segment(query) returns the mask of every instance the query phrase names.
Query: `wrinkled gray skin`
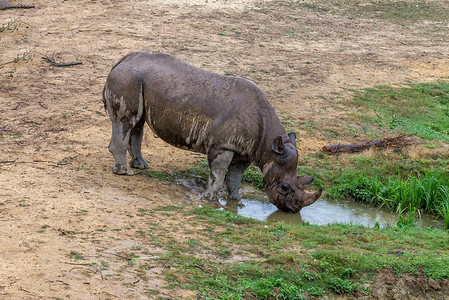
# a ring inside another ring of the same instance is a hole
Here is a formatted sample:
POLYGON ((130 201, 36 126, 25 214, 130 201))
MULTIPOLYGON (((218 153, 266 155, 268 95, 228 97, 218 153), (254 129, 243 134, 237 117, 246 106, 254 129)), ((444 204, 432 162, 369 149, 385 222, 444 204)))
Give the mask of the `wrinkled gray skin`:
POLYGON ((204 198, 208 200, 217 200, 219 190, 225 181, 228 193, 227 199, 240 199, 239 189, 243 174, 251 162, 262 169, 264 187, 272 203, 282 210, 297 213, 302 207, 312 204, 321 196, 322 188, 314 194, 305 193, 304 188, 313 181, 313 176, 297 177, 296 170, 298 159, 294 133, 287 134, 274 110, 261 90, 252 82, 242 78, 219 75, 200 69, 170 55, 158 53, 137 52, 125 56, 112 68, 103 91, 103 100, 112 124, 112 134, 109 149, 115 160, 114 173, 131 175, 132 172, 126 161, 126 154, 128 150, 132 158, 130 162, 131 167, 141 169, 148 168, 148 163, 142 158, 141 147, 144 122, 148 124, 155 134, 168 143, 178 147, 206 154, 209 162, 210 172, 207 189, 204 198))

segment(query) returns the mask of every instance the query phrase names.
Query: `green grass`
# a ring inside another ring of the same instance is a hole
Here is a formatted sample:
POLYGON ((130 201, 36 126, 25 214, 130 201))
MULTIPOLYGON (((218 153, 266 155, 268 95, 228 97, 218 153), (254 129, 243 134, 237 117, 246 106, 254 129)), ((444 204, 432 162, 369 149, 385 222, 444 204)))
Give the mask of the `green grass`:
MULTIPOLYGON (((379 176, 369 177, 362 174, 346 173, 335 181, 333 186, 328 189, 328 195, 332 197, 345 198, 351 198, 356 201, 365 202, 378 206, 384 206, 391 211, 403 212, 405 211, 415 213, 419 211, 423 211, 434 214, 438 213, 443 220, 449 219, 447 208, 449 204, 449 170, 443 170, 432 169, 416 176, 409 175, 404 178, 399 177, 393 178, 384 178, 379 176)), ((446 223, 446 230, 449 228, 446 223)))
POLYGON ((423 20, 440 22, 449 21, 449 16, 447 13, 448 6, 442 1, 438 2, 416 1, 372 1, 371 5, 367 5, 353 6, 351 10, 358 14, 371 17, 390 20, 394 21, 409 22, 423 21, 423 20))
MULTIPOLYGON (((187 211, 178 210, 179 218, 187 217, 194 226, 192 234, 195 238, 188 236, 182 242, 167 236, 163 241, 167 251, 161 259, 166 267, 164 273, 170 288, 180 288, 192 290, 203 299, 306 299, 343 294, 359 297, 370 293, 369 285, 380 270, 389 269, 399 276, 406 274, 417 274, 422 270, 428 278, 439 280, 449 278, 449 257, 447 253, 449 246, 448 233, 440 230, 421 230, 409 227, 399 228, 366 228, 356 225, 338 224, 323 226, 299 224, 267 223, 241 217, 229 212, 216 210, 208 206, 187 211), (306 246, 313 244, 313 248, 306 246)), ((156 236, 161 233, 153 232, 156 236)))
POLYGON ((245 172, 243 176, 243 180, 254 185, 257 189, 262 190, 263 190, 263 175, 259 167, 254 166, 250 166, 245 172))
POLYGON ((408 23, 424 21, 441 22, 445 22, 449 21, 449 14, 447 14, 449 7, 447 1, 393 1, 389 0, 383 1, 365 1, 365 5, 361 5, 358 1, 349 0, 337 1, 314 1, 299 2, 301 7, 322 13, 330 12, 336 14, 385 20, 398 23, 408 23))
POLYGON ((373 88, 366 89, 361 92, 356 92, 352 105, 359 108, 359 116, 364 117, 368 114, 375 114, 376 116, 365 120, 372 123, 377 123, 380 127, 392 129, 408 134, 417 136, 428 139, 449 142, 449 84, 444 82, 434 83, 410 84, 404 87, 400 87, 380 86, 373 88))
MULTIPOLYGON (((439 214, 443 216, 444 224, 446 229, 449 229, 449 202, 445 202, 447 203, 443 203, 438 210, 439 214)), ((449 196, 447 193, 447 188, 446 190, 446 197, 449 197, 449 196)))
POLYGON ((166 171, 159 171, 151 170, 147 170, 142 174, 147 177, 161 180, 165 180, 165 181, 169 180, 173 180, 176 178, 176 174, 172 174, 166 171))

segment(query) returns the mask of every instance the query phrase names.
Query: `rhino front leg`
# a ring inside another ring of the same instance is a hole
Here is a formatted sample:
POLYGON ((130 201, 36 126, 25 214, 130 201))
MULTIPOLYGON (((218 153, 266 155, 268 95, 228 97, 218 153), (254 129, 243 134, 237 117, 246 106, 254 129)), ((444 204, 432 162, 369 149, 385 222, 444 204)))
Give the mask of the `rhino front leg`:
POLYGON ((227 199, 232 200, 240 200, 241 198, 239 191, 240 186, 244 172, 248 167, 250 163, 246 161, 244 161, 233 159, 228 169, 228 172, 225 179, 226 183, 226 187, 228 192, 227 195, 227 199))
POLYGON ((210 172, 207 189, 204 196, 204 199, 210 201, 218 201, 218 194, 220 189, 223 185, 227 170, 232 160, 234 152, 230 151, 212 151, 208 153, 208 159, 210 168, 210 172))
POLYGON ((130 165, 131 167, 139 169, 145 169, 149 168, 148 163, 143 159, 141 151, 141 147, 143 135, 143 129, 145 122, 145 118, 142 116, 138 122, 132 129, 130 134, 128 150, 131 156, 130 165))

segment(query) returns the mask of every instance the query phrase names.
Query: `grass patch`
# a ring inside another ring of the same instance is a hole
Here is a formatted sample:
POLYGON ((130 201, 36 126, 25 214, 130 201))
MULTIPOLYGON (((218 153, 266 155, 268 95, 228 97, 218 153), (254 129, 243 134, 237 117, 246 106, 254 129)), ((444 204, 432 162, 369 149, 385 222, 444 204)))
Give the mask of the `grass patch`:
POLYGON ((449 84, 444 82, 436 83, 410 84, 404 87, 379 86, 374 88, 365 89, 364 91, 356 93, 352 105, 360 108, 359 117, 370 123, 376 123, 380 127, 391 129, 428 139, 449 142, 449 84), (370 119, 365 118, 371 115, 370 119))
MULTIPOLYGON (((443 22, 449 20, 449 16, 447 13, 448 5, 444 3, 444 1, 435 2, 421 1, 373 1, 368 5, 355 5, 350 8, 354 13, 370 17, 403 22, 430 21, 443 22)), ((352 2, 347 1, 343 1, 347 4, 352 2)))
POLYGON ((18 26, 17 27, 17 22, 16 20, 12 20, 5 23, 0 26, 0 33, 7 31, 14 31, 16 30, 18 26))
POLYGON ((244 173, 243 176, 243 180, 254 185, 257 189, 262 190, 263 190, 263 176, 262 172, 259 167, 254 166, 250 166, 244 173))
POLYGON ((417 274, 422 270, 428 278, 444 279, 449 277, 447 250, 449 246, 448 233, 440 230, 421 230, 413 228, 365 228, 361 226, 338 224, 323 226, 299 224, 267 223, 241 217, 229 212, 216 210, 208 206, 188 211, 182 210, 176 212, 196 223, 194 233, 202 239, 187 238, 182 242, 167 236, 163 242, 167 251, 161 259, 168 267, 164 271, 171 288, 180 288, 193 290, 203 299, 303 299, 340 294, 350 294, 354 296, 362 296, 369 293, 369 283, 378 271, 388 268, 398 276, 405 274, 417 274), (313 248, 305 247, 314 244, 313 248))
POLYGON ((147 177, 161 180, 166 181, 176 180, 176 174, 174 173, 170 173, 166 171, 159 171, 151 170, 147 170, 142 174, 147 177))
POLYGON ((77 251, 73 251, 70 253, 71 257, 72 257, 76 260, 85 260, 85 259, 82 253, 76 252, 77 251))
MULTIPOLYGON (((395 178, 386 178, 378 176, 370 177, 360 174, 357 175, 352 172, 346 173, 335 181, 335 185, 331 186, 327 194, 332 197, 347 198, 351 198, 357 201, 369 203, 378 206, 384 206, 391 211, 396 211, 400 213, 406 211, 414 214, 419 211, 423 211, 427 212, 440 214, 441 218, 445 220, 449 219, 447 208, 449 204, 449 171, 445 170, 431 169, 415 176, 411 175, 402 178, 399 176, 395 178)), ((445 227, 449 230, 449 225, 445 227)))
POLYGON ((369 18, 387 20, 398 23, 409 23, 422 21, 445 22, 449 21, 449 16, 447 13, 449 6, 447 2, 443 1, 408 1, 404 0, 400 1, 365 1, 364 5, 360 5, 359 1, 347 0, 341 1, 310 1, 300 2, 301 7, 322 13, 330 12, 334 14, 341 14, 360 17, 360 16, 369 18))

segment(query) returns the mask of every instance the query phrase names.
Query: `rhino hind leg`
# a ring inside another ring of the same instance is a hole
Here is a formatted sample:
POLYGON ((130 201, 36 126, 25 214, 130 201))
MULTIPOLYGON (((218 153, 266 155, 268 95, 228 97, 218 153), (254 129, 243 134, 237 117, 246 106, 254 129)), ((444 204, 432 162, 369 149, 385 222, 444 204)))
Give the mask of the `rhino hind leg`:
POLYGON ((127 148, 130 135, 130 131, 123 130, 125 126, 120 122, 112 122, 112 134, 110 143, 108 149, 112 154, 115 160, 115 164, 112 170, 114 174, 125 175, 132 175, 133 173, 131 169, 128 166, 126 159, 127 148))
POLYGON ((208 153, 208 158, 210 169, 210 173, 208 182, 207 189, 203 198, 208 201, 218 201, 218 194, 224 182, 227 170, 233 158, 234 152, 230 151, 222 151, 212 151, 208 153))
POLYGON ((143 159, 141 153, 141 145, 143 133, 144 117, 144 109, 142 89, 142 84, 137 80, 129 82, 124 82, 122 78, 131 76, 126 73, 122 74, 120 70, 113 70, 109 76, 104 91, 104 100, 112 125, 112 130, 111 141, 109 145, 109 150, 112 154, 115 160, 115 164, 112 171, 116 174, 121 174, 132 175, 133 173, 126 160, 127 151, 129 151, 132 157, 130 165, 142 168, 149 165, 143 159))
POLYGON ((131 156, 130 165, 131 167, 139 169, 145 169, 149 168, 148 163, 143 159, 141 151, 141 147, 143 135, 143 129, 145 122, 145 118, 141 117, 137 124, 132 128, 130 134, 128 150, 131 156))
POLYGON ((225 178, 226 185, 227 191, 227 199, 232 200, 240 200, 241 196, 239 190, 243 175, 245 171, 248 167, 250 163, 246 161, 242 161, 234 158, 231 163, 228 169, 228 172, 225 178))

